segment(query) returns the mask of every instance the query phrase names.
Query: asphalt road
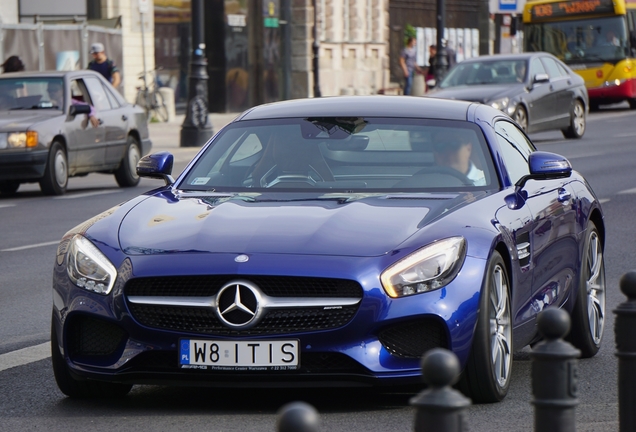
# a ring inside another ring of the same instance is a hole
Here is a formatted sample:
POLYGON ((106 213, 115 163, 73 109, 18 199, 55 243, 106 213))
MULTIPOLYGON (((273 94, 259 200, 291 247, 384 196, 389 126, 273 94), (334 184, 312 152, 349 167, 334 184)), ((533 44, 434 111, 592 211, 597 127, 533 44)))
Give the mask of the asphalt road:
MULTIPOLYGON (((23 185, 15 198, 0 197, 0 395, 0 430, 97 431, 132 430, 151 431, 275 431, 278 408, 289 401, 302 400, 313 404, 321 414, 321 431, 410 431, 413 427, 414 410, 408 404, 415 390, 403 389, 389 392, 350 390, 220 390, 204 388, 178 388, 155 386, 136 386, 127 397, 117 401, 78 401, 65 398, 55 385, 48 350, 51 303, 51 276, 56 243, 66 231, 82 221, 123 201, 160 185, 161 181, 143 179, 137 188, 119 189, 112 176, 94 174, 71 180, 68 194, 61 197, 44 197, 36 185, 23 185)), ((636 212, 636 150, 634 139, 635 112, 621 106, 589 115, 586 135, 580 140, 564 140, 558 131, 532 135, 539 149, 564 154, 576 169, 584 174, 604 204, 607 229, 606 259, 607 295, 607 318, 602 349, 595 358, 579 361, 579 404, 576 413, 578 431, 618 431, 617 361, 614 355, 613 309, 626 298, 618 290, 619 277, 635 267, 633 223, 636 212)), ((533 427, 533 410, 531 398, 529 348, 515 354, 512 384, 507 398, 502 403, 470 406, 467 418, 471 431, 531 431, 533 427)), ((180 117, 176 123, 151 125, 155 151, 172 151, 176 157, 175 174, 179 174, 198 149, 178 147, 180 117)), ((231 119, 231 115, 213 116, 215 130, 231 119)))

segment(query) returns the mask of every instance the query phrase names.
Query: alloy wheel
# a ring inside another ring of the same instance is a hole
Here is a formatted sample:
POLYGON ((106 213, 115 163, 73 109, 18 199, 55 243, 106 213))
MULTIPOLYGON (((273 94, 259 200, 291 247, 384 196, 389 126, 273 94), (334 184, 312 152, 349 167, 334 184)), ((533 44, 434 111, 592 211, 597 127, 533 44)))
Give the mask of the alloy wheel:
POLYGON ((597 233, 593 231, 590 236, 589 247, 587 252, 586 263, 588 272, 588 276, 586 281, 587 301, 587 309, 589 321, 589 327, 590 333, 595 344, 599 344, 602 337, 604 327, 605 305, 605 284, 603 260, 603 254, 599 238, 597 233))
POLYGON ((494 270, 489 293, 491 306, 489 319, 490 323, 491 355, 495 378, 501 386, 504 386, 509 378, 512 359, 511 345, 512 335, 511 319, 508 296, 508 285, 504 270, 501 266, 497 265, 494 270))
POLYGON ((584 135, 586 125, 585 124, 585 111, 583 105, 579 102, 577 102, 574 107, 573 113, 572 126, 578 137, 584 135))

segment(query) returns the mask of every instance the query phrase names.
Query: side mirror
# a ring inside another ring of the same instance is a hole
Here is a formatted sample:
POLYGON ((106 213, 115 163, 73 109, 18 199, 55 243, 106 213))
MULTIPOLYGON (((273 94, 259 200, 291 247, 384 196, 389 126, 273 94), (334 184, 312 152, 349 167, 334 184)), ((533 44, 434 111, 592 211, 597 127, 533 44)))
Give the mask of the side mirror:
POLYGON ((529 166, 530 174, 523 177, 517 182, 516 186, 520 188, 524 186, 528 179, 543 180, 565 178, 570 177, 572 171, 572 167, 569 161, 563 156, 553 153, 541 151, 537 151, 529 155, 529 166))
POLYGON ((550 82, 549 81, 549 75, 547 74, 536 74, 533 79, 533 84, 550 82))
POLYGON ((72 117, 73 116, 81 114, 88 114, 92 111, 91 110, 90 106, 85 104, 80 104, 76 105, 71 105, 69 113, 72 117))
POLYGON ((136 167, 136 171, 139 176, 148 178, 163 179, 166 183, 166 185, 170 185, 174 183, 174 180, 171 175, 173 167, 174 158, 172 154, 168 152, 161 152, 145 156, 140 159, 136 167))

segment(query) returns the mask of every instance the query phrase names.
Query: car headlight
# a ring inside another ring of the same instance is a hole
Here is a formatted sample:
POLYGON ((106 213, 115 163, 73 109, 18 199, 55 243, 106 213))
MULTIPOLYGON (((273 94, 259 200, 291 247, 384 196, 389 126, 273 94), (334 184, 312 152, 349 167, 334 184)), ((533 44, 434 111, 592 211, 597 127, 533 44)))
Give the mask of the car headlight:
POLYGON ((505 111, 509 104, 510 99, 508 97, 504 97, 490 102, 490 106, 501 111, 505 111))
POLYGON ((11 133, 7 134, 7 148, 27 148, 36 147, 38 143, 38 136, 37 132, 33 131, 29 131, 25 132, 19 132, 11 133))
POLYGON ((69 246, 67 258, 67 272, 69 277, 74 284, 81 288, 104 295, 109 294, 115 283, 117 272, 115 268, 105 256, 91 242, 81 235, 76 235, 71 241, 69 246))
POLYGON ((459 271, 464 260, 466 252, 466 240, 462 237, 453 237, 439 241, 420 249, 394 264, 383 272, 380 277, 383 286, 386 292, 390 297, 395 298, 426 292, 441 288, 451 282, 459 271))

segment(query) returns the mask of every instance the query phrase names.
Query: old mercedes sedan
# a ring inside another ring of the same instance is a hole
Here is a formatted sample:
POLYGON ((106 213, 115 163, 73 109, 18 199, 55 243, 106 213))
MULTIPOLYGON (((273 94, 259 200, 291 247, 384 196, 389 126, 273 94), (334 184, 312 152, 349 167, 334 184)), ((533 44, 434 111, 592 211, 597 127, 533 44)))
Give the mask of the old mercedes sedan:
POLYGON ((561 155, 538 151, 518 125, 497 109, 478 103, 393 96, 345 96, 282 102, 250 108, 215 135, 176 179, 171 176, 173 156, 165 151, 143 157, 137 166, 139 176, 162 179, 166 184, 106 211, 65 233, 59 245, 54 266, 51 345, 54 374, 60 390, 70 397, 123 396, 136 384, 235 386, 376 386, 420 383, 420 357, 431 348, 443 347, 457 354, 463 370, 458 386, 477 403, 504 399, 512 376, 513 352, 539 340, 535 320, 543 308, 563 308, 573 316, 570 338, 586 358, 595 355, 602 341, 605 314, 604 221, 601 205, 585 179, 561 155))
POLYGON ((43 193, 50 195, 60 195, 66 192, 69 177, 82 176, 95 172, 113 174, 120 187, 136 186, 140 181, 135 168, 140 157, 148 153, 151 148, 145 112, 142 108, 130 104, 98 73, 89 70, 6 73, 0 76, 0 194, 14 194, 22 183, 38 182, 43 193))

